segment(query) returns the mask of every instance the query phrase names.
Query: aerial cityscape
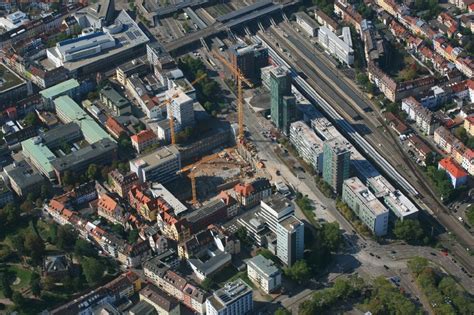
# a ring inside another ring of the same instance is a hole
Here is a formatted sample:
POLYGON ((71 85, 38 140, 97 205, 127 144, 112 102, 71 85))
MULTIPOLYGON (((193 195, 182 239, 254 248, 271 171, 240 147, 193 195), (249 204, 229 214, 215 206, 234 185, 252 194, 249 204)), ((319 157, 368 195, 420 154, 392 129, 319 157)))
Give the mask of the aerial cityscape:
POLYGON ((474 0, 110 0, 32 1, 0 0, 0 314, 83 315, 176 315, 183 314, 238 315, 387 314, 474 315, 474 0))

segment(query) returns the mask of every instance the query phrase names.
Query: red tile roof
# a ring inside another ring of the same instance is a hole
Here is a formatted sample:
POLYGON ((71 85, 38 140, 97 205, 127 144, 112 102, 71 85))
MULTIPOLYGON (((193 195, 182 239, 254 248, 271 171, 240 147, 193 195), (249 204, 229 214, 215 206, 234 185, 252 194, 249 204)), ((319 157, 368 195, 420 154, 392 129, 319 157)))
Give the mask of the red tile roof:
POLYGON ((131 136, 131 141, 139 144, 156 138, 157 137, 153 131, 149 129, 148 129, 140 131, 138 134, 136 134, 131 136))
POLYGON ((452 176, 458 179, 464 177, 468 175, 458 164, 456 164, 452 158, 445 158, 439 161, 439 165, 445 170, 452 176))
POLYGON ((254 192, 254 190, 253 186, 249 183, 243 184, 239 183, 234 187, 234 191, 238 194, 246 197, 250 195, 254 192))
POLYGON ((121 125, 116 119, 112 117, 108 117, 107 121, 106 122, 106 127, 113 133, 118 137, 122 133, 126 133, 125 129, 121 126, 121 125))

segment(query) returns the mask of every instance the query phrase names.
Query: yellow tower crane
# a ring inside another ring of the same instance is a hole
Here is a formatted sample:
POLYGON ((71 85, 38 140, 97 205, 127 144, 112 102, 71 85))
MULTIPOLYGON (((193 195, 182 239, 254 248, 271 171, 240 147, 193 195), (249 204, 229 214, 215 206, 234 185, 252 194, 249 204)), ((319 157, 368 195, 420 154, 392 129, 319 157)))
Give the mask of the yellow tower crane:
MULTIPOLYGON (((168 107, 169 111, 169 118, 168 116, 170 129, 171 139, 171 143, 173 146, 176 142, 176 139, 174 125, 174 118, 173 111, 172 109, 168 107)), ((179 93, 177 92, 169 99, 165 100, 161 103, 160 107, 165 106, 170 106, 173 100, 179 96, 179 93)), ((207 75, 205 72, 204 74, 195 79, 191 84, 192 85, 196 84, 197 83, 206 77, 207 75)))
POLYGON ((236 77, 237 85, 237 99, 238 121, 239 133, 238 137, 239 141, 243 141, 244 137, 244 117, 242 85, 243 81, 248 87, 252 88, 253 84, 249 80, 245 78, 241 72, 237 67, 233 65, 217 52, 213 50, 212 52, 215 57, 220 60, 222 64, 226 66, 232 73, 236 77))
POLYGON ((189 172, 188 177, 189 177, 191 182, 192 196, 192 204, 195 205, 198 203, 196 185, 196 175, 195 173, 200 165, 210 162, 215 159, 221 157, 224 151, 228 154, 234 150, 231 148, 227 148, 229 149, 224 149, 223 151, 210 155, 204 157, 200 160, 183 168, 179 171, 178 170, 178 174, 183 174, 187 172, 189 172))

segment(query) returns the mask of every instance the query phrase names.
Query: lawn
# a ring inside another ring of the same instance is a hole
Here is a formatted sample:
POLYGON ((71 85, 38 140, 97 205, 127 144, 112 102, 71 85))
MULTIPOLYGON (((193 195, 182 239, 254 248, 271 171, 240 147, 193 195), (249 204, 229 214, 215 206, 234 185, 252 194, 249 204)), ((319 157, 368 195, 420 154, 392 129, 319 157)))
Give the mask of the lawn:
MULTIPOLYGON (((11 286, 14 291, 18 291, 29 287, 31 276, 33 272, 19 265, 9 265, 2 268, 1 267, 0 272, 5 272, 10 279, 11 286)), ((0 297, 3 298, 3 293, 4 292, 0 291, 0 297)))

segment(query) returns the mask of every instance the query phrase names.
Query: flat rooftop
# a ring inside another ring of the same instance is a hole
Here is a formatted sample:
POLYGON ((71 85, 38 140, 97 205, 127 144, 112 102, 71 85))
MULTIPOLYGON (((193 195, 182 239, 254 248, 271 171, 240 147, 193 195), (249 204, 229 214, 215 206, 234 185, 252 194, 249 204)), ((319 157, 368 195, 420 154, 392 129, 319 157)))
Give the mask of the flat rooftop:
POLYGON ((278 273, 280 273, 280 271, 272 260, 266 258, 261 255, 257 255, 247 261, 247 265, 251 266, 252 268, 257 269, 267 278, 268 278, 278 273))
POLYGON ((59 95, 66 93, 66 92, 79 87, 79 82, 75 79, 70 79, 66 81, 65 81, 53 86, 43 90, 39 92, 43 97, 47 99, 51 99, 59 95))
POLYGON ((83 59, 64 63, 64 67, 70 71, 73 71, 89 64, 101 61, 106 63, 113 59, 115 55, 137 46, 147 43, 149 39, 146 35, 132 19, 125 10, 121 10, 114 22, 114 24, 122 24, 123 28, 121 32, 112 35, 118 44, 115 48, 106 51, 97 55, 83 59))
POLYGON ((296 12, 295 15, 297 19, 301 19, 302 20, 312 28, 315 29, 319 28, 319 24, 305 12, 296 12))
POLYGON ((377 216, 388 212, 388 210, 376 197, 373 193, 369 191, 368 187, 363 184, 357 177, 352 177, 344 181, 344 185, 348 187, 351 191, 357 195, 359 199, 363 202, 372 213, 377 216))
POLYGON ((152 166, 157 165, 170 160, 175 159, 179 157, 179 151, 175 145, 169 145, 171 146, 166 146, 159 149, 153 152, 139 157, 132 161, 135 165, 142 165, 146 164, 148 166, 152 166))
POLYGON ((284 227, 285 227, 286 230, 291 232, 293 230, 304 224, 299 220, 299 219, 292 215, 279 222, 280 225, 284 227))
POLYGON ((0 94, 10 89, 25 83, 25 81, 15 73, 9 69, 6 65, 0 63, 0 73, 2 73, 2 75, 0 75, 0 94))

